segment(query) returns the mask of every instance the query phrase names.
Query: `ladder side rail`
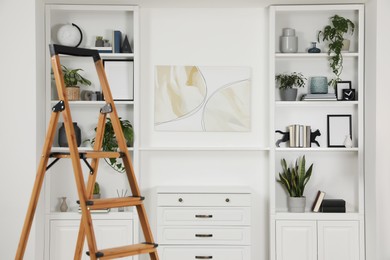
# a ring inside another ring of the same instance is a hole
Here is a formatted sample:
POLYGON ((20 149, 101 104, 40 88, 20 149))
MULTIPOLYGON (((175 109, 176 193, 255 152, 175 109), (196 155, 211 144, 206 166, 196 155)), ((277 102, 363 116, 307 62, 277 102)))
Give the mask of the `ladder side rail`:
POLYGON ((65 90, 65 86, 61 67, 60 60, 58 54, 53 55, 52 53, 51 61, 57 88, 58 95, 60 99, 64 101, 65 105, 65 109, 62 113, 67 138, 71 157, 74 174, 80 202, 80 206, 82 211, 83 219, 83 224, 86 230, 87 241, 91 255, 91 259, 96 259, 95 254, 97 250, 97 246, 93 229, 92 220, 91 215, 87 207, 86 202, 86 190, 82 171, 80 162, 80 158, 73 125, 70 111, 69 102, 66 95, 65 90))
POLYGON ((24 254, 26 249, 27 242, 31 229, 32 224, 36 209, 45 174, 48 161, 50 157, 50 153, 54 138, 57 124, 58 123, 60 112, 52 112, 47 132, 45 141, 42 152, 40 161, 37 172, 36 177, 31 196, 26 216, 15 258, 17 260, 23 259, 24 254))
MULTIPOLYGON (((95 63, 104 96, 107 102, 111 103, 112 111, 110 117, 116 137, 120 151, 124 152, 124 156, 122 159, 125 167, 128 180, 133 196, 141 196, 141 195, 137 181, 131 161, 130 152, 129 154, 125 139, 119 120, 118 115, 109 86, 104 69, 102 61, 98 59, 95 63)), ((143 204, 136 206, 144 236, 147 243, 154 243, 153 235, 152 234, 144 205, 143 204)), ((159 260, 158 256, 157 251, 149 253, 151 260, 159 260)))
MULTIPOLYGON (((95 151, 100 151, 102 146, 105 128, 106 117, 106 113, 100 113, 98 121, 96 134, 95 141, 93 149, 95 151)), ((94 186, 96 181, 99 163, 99 158, 94 158, 91 163, 91 167, 94 171, 89 175, 86 189, 88 198, 92 198, 93 194, 94 186)), ((85 236, 85 228, 83 224, 84 222, 84 215, 82 215, 80 222, 78 237, 74 257, 74 259, 77 260, 81 259, 85 236)))

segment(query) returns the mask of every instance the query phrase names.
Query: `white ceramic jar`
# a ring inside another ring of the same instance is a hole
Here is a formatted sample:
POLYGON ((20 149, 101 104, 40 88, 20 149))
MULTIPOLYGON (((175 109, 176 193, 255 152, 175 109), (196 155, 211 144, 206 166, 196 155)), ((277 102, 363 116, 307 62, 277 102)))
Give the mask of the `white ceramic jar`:
POLYGON ((283 28, 283 33, 281 37, 280 35, 280 51, 283 53, 296 53, 298 50, 298 39, 296 35, 295 37, 295 29, 289 28, 283 28))

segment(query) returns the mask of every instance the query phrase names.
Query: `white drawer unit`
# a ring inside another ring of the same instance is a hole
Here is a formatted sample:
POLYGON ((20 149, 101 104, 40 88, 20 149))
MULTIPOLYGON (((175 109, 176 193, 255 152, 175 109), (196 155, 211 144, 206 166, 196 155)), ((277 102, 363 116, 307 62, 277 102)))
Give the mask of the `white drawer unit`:
POLYGON ((249 187, 160 187, 157 192, 158 208, 158 212, 157 229, 158 233, 157 238, 159 245, 159 251, 163 260, 174 260, 178 259, 183 260, 209 259, 218 260, 250 260, 251 232, 251 195, 249 187))

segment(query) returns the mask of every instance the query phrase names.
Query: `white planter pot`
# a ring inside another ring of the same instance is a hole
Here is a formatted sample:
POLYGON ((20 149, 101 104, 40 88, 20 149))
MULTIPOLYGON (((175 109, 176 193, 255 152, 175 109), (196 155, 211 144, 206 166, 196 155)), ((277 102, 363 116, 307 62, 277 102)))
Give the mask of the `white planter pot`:
POLYGON ((291 212, 297 212, 302 213, 300 212, 305 212, 306 200, 306 198, 304 197, 288 197, 288 211, 291 212))

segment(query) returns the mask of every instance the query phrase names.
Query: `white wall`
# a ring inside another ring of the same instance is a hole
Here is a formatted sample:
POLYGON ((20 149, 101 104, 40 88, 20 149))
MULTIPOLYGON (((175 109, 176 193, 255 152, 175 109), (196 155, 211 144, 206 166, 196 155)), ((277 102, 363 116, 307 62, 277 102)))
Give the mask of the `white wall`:
MULTIPOLYGON (((35 17, 35 1, 27 0, 18 1, 8 0, 1 0, 0 5, 0 17, 1 31, 0 38, 2 54, 0 59, 1 87, 1 95, 0 110, 2 114, 2 120, 0 134, 0 176, 1 180, 0 197, 1 212, 0 231, 0 259, 14 259, 27 207, 31 192, 36 170, 37 129, 36 100, 37 87, 36 44, 35 17)), ((33 225, 25 259, 34 259, 35 237, 35 229, 33 225)))
MULTIPOLYGON (((264 127, 268 119, 268 89, 267 78, 261 75, 267 75, 267 50, 268 20, 266 8, 141 8, 141 83, 141 147, 181 147, 185 146, 196 147, 217 146, 268 147, 268 127, 264 127), (172 65, 236 66, 252 67, 252 131, 244 133, 156 132, 153 126, 153 70, 155 65, 172 65)), ((268 152, 259 151, 143 151, 141 155, 141 188, 151 195, 153 188, 160 185, 247 185, 253 192, 252 236, 253 246, 252 254, 255 259, 268 259, 268 231, 269 227, 268 208, 268 152)), ((156 218, 155 201, 149 207, 152 225, 155 228, 156 218)))

